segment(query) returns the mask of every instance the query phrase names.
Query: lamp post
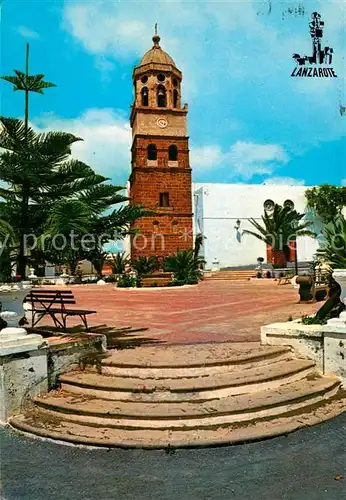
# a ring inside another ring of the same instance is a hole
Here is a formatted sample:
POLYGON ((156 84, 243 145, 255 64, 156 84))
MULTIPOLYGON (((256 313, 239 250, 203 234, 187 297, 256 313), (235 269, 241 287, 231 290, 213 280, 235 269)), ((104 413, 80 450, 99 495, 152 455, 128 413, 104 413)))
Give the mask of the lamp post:
POLYGON ((298 221, 293 221, 293 225, 292 225, 295 232, 294 235, 294 258, 295 270, 295 274, 298 275, 299 273, 298 267, 298 263, 297 244, 297 237, 296 230, 298 226, 298 221))
POLYGON ((298 269, 298 262, 297 245, 297 237, 295 237, 294 244, 294 251, 295 267, 295 273, 297 276, 299 272, 298 269))

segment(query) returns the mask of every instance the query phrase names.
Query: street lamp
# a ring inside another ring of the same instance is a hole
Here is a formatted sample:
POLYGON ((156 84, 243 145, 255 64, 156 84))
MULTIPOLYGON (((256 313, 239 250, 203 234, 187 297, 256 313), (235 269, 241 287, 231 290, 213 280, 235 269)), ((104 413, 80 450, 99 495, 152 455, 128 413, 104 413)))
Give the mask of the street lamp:
MULTIPOLYGON (((297 244, 297 235, 295 231, 294 238, 294 256, 295 270, 295 274, 297 275, 299 274, 298 267, 298 263, 297 244)), ((298 226, 298 221, 294 221, 293 224, 293 228, 296 230, 298 226)))

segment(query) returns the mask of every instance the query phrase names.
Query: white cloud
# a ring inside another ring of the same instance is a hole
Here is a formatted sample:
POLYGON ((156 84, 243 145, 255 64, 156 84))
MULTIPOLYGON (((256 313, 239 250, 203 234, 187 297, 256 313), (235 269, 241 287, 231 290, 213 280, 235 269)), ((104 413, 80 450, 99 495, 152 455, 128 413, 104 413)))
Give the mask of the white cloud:
POLYGON ((301 186, 305 185, 305 181, 303 180, 297 179, 290 177, 273 176, 268 178, 264 180, 264 184, 282 185, 297 186, 301 186))
POLYGON ((40 38, 40 34, 35 31, 25 26, 18 26, 16 29, 17 32, 23 37, 29 39, 36 39, 40 38))
POLYGON ((53 114, 45 114, 38 118, 33 119, 33 126, 40 131, 49 131, 47 130, 70 132, 83 139, 83 141, 75 143, 72 147, 73 156, 83 161, 89 165, 99 173, 111 178, 116 183, 124 184, 128 178, 130 171, 130 159, 131 133, 127 117, 125 117, 113 109, 88 109, 80 116, 76 118, 60 118, 53 114))
POLYGON ((210 145, 202 147, 191 148, 191 164, 194 171, 198 174, 203 171, 214 171, 220 168, 228 167, 227 178, 230 179, 236 177, 245 180, 251 179, 254 175, 263 174, 270 174, 277 168, 278 164, 288 163, 289 158, 285 151, 280 145, 272 144, 260 144, 249 142, 238 141, 230 147, 228 151, 223 152, 219 145, 210 145))
POLYGON ((220 145, 212 145, 210 146, 206 146, 191 148, 190 153, 190 161, 192 168, 199 171, 204 170, 211 170, 224 161, 225 155, 222 151, 220 145))
POLYGON ((342 179, 341 181, 341 185, 344 186, 346 186, 346 179, 342 179))
POLYGON ((285 151, 280 145, 270 144, 260 144, 237 141, 231 148, 228 157, 231 163, 231 167, 239 174, 246 178, 250 178, 255 174, 271 173, 275 168, 275 164, 280 163, 285 163, 288 161, 288 157, 285 151))
MULTIPOLYGON (((148 22, 143 22, 137 12, 141 9, 140 3, 135 5, 136 9, 133 9, 134 5, 124 5, 119 9, 120 1, 115 4, 101 1, 97 3, 66 3, 64 10, 64 16, 63 23, 65 28, 78 40, 82 43, 87 51, 95 55, 108 54, 112 57, 119 57, 126 58, 141 54, 144 50, 148 48, 148 22), (138 15, 138 21, 133 17, 138 15)), ((145 6, 145 11, 147 11, 147 18, 152 18, 149 14, 150 9, 145 6)))

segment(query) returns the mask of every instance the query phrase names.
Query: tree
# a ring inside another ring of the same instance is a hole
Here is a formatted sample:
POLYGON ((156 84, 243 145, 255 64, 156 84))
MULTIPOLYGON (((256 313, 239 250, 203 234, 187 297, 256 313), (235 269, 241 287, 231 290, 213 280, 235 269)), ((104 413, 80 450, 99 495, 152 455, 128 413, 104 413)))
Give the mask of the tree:
POLYGON ((289 257, 290 245, 296 241, 297 236, 309 236, 314 237, 317 235, 308 229, 312 223, 311 221, 301 222, 306 214, 299 213, 295 210, 275 204, 273 212, 265 211, 261 218, 262 224, 252 218, 248 219, 257 231, 244 230, 242 234, 249 234, 264 242, 273 251, 273 265, 281 264, 286 265, 289 257))
MULTIPOLYGON (((36 238, 44 233, 44 227, 49 219, 53 217, 52 211, 59 208, 59 200, 72 198, 78 194, 105 182, 107 178, 97 174, 87 165, 77 160, 70 158, 72 144, 81 139, 71 134, 61 132, 35 133, 31 127, 26 128, 22 120, 0 117, 0 147, 5 151, 0 154, 0 180, 4 182, 6 187, 0 187, 0 210, 1 216, 12 228, 17 244, 17 251, 18 271, 21 276, 25 276, 25 268, 27 261, 26 246, 33 246, 36 238)), ((71 212, 67 215, 72 216, 71 212)))
POLYGON ((148 213, 141 206, 126 205, 114 210, 115 205, 122 204, 128 200, 122 193, 124 187, 105 184, 110 180, 94 172, 92 168, 78 160, 71 158, 71 145, 81 139, 71 134, 60 132, 37 133, 29 126, 26 135, 23 121, 15 119, 0 117, 2 128, 0 135, 0 146, 5 150, 0 155, 0 179, 8 185, 0 190, 0 196, 4 199, 0 203, 0 217, 13 228, 17 245, 17 257, 20 265, 19 274, 23 276, 28 258, 25 253, 25 246, 34 247, 36 238, 42 243, 31 251, 30 262, 49 260, 54 263, 69 263, 73 270, 80 259, 89 257, 98 261, 103 250, 103 245, 115 237, 120 239, 131 232, 130 225, 141 216, 148 213), (93 246, 84 248, 81 239, 88 233, 92 234, 96 242, 93 246), (62 250, 54 248, 54 238, 58 235, 67 241, 62 250), (25 205, 26 209, 26 222, 24 231, 21 216, 25 205), (70 237, 72 231, 76 236, 76 245, 72 244, 70 237), (23 204, 23 190, 25 186, 26 200, 23 204), (23 254, 19 251, 23 240, 23 254), (88 255, 88 250, 93 250, 92 254, 88 255))
MULTIPOLYGON (((29 75, 29 43, 26 46, 26 68, 25 73, 18 70, 14 70, 16 76, 2 76, 1 78, 10 83, 14 86, 13 91, 24 91, 25 96, 24 113, 24 126, 22 130, 21 145, 21 149, 24 147, 22 154, 25 150, 25 145, 29 140, 29 96, 30 92, 42 94, 44 89, 56 86, 53 83, 44 81, 44 74, 29 75)), ((20 222, 18 227, 19 237, 19 248, 18 269, 20 276, 25 276, 26 257, 25 254, 25 235, 27 234, 29 203, 30 195, 28 191, 28 187, 25 183, 21 183, 21 191, 19 195, 20 199, 20 210, 18 214, 20 222)), ((25 154, 21 156, 21 162, 27 162, 28 168, 32 159, 31 160, 28 148, 25 154)))
MULTIPOLYGON (((11 251, 13 243, 13 239, 14 235, 11 226, 4 220, 0 218, 0 282, 7 282, 11 280, 11 251)), ((1 215, 1 206, 0 208, 0 217, 1 215)))
POLYGON ((346 187, 340 187, 326 184, 306 190, 306 196, 308 207, 314 210, 321 219, 323 223, 327 224, 335 219, 342 211, 342 209, 346 207, 346 187))
POLYGON ((196 260, 197 258, 198 260, 200 251, 203 246, 204 239, 206 239, 206 238, 202 233, 198 233, 195 237, 194 246, 194 256, 196 260))

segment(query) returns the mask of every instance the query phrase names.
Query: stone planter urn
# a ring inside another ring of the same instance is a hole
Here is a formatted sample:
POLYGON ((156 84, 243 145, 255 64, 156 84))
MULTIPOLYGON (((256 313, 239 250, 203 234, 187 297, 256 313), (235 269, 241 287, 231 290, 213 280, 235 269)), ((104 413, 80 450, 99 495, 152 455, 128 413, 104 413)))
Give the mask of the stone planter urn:
POLYGON ((340 300, 346 304, 346 269, 335 269, 332 275, 336 282, 340 285, 341 289, 341 291, 340 300))
POLYGON ((70 277, 68 273, 67 275, 67 268, 65 267, 63 267, 63 271, 62 273, 56 281, 56 284, 59 285, 66 285, 69 283, 70 277))
POLYGON ((309 301, 312 299, 312 295, 311 291, 313 283, 313 279, 312 276, 298 276, 296 279, 296 284, 299 285, 299 289, 300 301, 303 302, 309 301))
POLYGON ((1 309, 0 316, 8 325, 0 331, 0 354, 8 354, 36 349, 41 345, 43 340, 41 335, 27 335, 26 329, 19 325, 20 320, 24 317, 25 313, 23 302, 25 298, 31 290, 32 287, 30 283, 23 282, 21 283, 0 285, 0 295, 1 309))

